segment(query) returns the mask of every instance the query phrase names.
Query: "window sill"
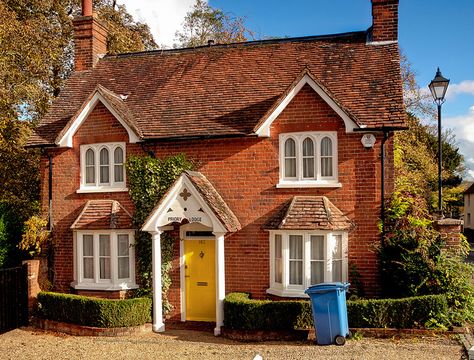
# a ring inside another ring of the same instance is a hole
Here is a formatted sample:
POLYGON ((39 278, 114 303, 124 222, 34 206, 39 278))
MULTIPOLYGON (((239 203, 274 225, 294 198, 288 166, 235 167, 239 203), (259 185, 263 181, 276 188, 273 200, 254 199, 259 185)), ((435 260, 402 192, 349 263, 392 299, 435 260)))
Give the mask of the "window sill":
POLYGON ((278 188, 338 188, 342 187, 342 184, 336 181, 332 182, 310 181, 281 181, 275 186, 278 188))
POLYGON ((137 289, 139 286, 134 283, 122 283, 118 284, 102 283, 81 283, 79 284, 75 282, 73 282, 69 285, 73 288, 77 290, 94 290, 109 291, 113 291, 128 290, 137 289))
POLYGON ((128 192, 128 188, 120 187, 113 187, 93 188, 87 188, 83 187, 77 190, 76 189, 76 193, 97 193, 116 192, 128 192))
POLYGON ((282 297, 287 297, 304 298, 308 298, 309 296, 303 292, 305 291, 303 290, 286 290, 280 289, 270 288, 266 290, 266 293, 277 296, 282 297))

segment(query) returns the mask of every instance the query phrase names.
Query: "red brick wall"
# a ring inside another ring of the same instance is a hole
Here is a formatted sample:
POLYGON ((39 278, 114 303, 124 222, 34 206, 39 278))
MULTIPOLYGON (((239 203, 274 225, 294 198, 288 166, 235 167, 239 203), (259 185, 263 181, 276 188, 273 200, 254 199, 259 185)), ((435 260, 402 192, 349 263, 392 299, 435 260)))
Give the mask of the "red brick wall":
MULTIPOLYGON (((53 241, 55 258, 54 263, 54 285, 57 290, 68 291, 70 284, 73 280, 73 235, 70 227, 79 214, 87 200, 96 199, 113 199, 119 201, 129 212, 133 212, 134 208, 127 192, 119 193, 108 193, 80 194, 76 193, 80 186, 80 144, 107 142, 128 142, 128 135, 126 131, 107 109, 100 102, 74 136, 72 149, 63 148, 50 150, 53 156, 53 241)), ((47 212, 48 196, 48 164, 47 157, 43 156, 41 169, 42 175, 42 191, 43 209, 47 212)))
MULTIPOLYGON (((381 136, 377 134, 377 141, 373 149, 365 149, 360 142, 362 134, 346 134, 343 122, 337 115, 309 86, 305 86, 273 124, 270 138, 247 137, 243 138, 178 141, 164 141, 146 145, 146 149, 154 151, 158 158, 178 153, 184 153, 198 162, 200 171, 208 178, 238 218, 243 228, 237 233, 228 235, 225 240, 226 268, 226 292, 247 291, 257 298, 265 297, 265 291, 269 285, 269 241, 268 232, 262 230, 262 225, 287 201, 295 195, 325 195, 358 225, 349 235, 349 262, 354 264, 360 273, 368 295, 377 295, 378 267, 374 246, 379 240, 377 225, 380 212, 380 152, 381 136), (278 133, 303 130, 314 131, 338 131, 339 179, 343 187, 337 188, 276 189, 279 177, 278 133)), ((81 127, 74 138, 74 149, 54 149, 54 240, 56 245, 55 268, 57 287, 66 291, 72 279, 72 233, 69 228, 87 199, 108 198, 119 200, 130 212, 134 209, 126 193, 76 194, 79 184, 79 144, 127 140, 127 133, 104 107, 100 104, 81 127)), ((179 316, 179 273, 178 267, 179 245, 177 241, 175 249, 174 269, 172 273, 173 284, 170 293, 175 309, 173 317, 179 316)), ((387 143, 387 178, 393 175, 393 158, 391 138, 387 143)), ((127 144, 127 154, 145 154, 140 145, 127 144)), ((387 181, 387 190, 391 189, 393 181, 387 181)), ((43 200, 47 195, 47 187, 43 187, 43 200)))
POLYGON ((373 27, 372 31, 373 41, 392 41, 398 39, 398 10, 399 0, 372 0, 372 7, 373 27))
POLYGON ((94 16, 82 16, 76 18, 73 20, 74 28, 74 38, 75 48, 74 52, 75 58, 74 65, 76 71, 80 71, 92 69, 98 61, 98 55, 107 53, 107 30, 94 16))

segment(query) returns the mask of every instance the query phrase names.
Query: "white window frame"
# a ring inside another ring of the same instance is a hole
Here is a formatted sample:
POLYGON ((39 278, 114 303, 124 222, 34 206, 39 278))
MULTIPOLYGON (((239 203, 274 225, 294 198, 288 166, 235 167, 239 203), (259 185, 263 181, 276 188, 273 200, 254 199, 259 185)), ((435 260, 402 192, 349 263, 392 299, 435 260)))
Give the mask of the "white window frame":
POLYGON ((333 282, 332 269, 332 240, 335 236, 340 235, 342 242, 342 282, 348 281, 348 233, 341 231, 290 231, 272 230, 269 237, 270 241, 270 286, 266 292, 273 295, 285 297, 308 297, 304 292, 311 284, 311 244, 310 239, 312 235, 324 236, 324 259, 325 265, 324 282, 333 282), (303 285, 289 285, 289 235, 299 235, 303 236, 303 285), (274 266, 275 260, 275 235, 282 235, 282 283, 275 282, 275 270, 274 266))
POLYGON ((285 133, 279 135, 279 181, 276 188, 291 188, 314 187, 329 187, 333 188, 342 186, 338 181, 338 154, 337 131, 330 131, 324 132, 314 131, 312 132, 303 132, 285 133), (315 161, 314 168, 315 175, 314 179, 306 178, 303 177, 303 154, 302 150, 303 142, 307 138, 313 139, 314 157, 315 161), (326 137, 330 138, 332 142, 332 161, 333 175, 324 177, 321 174, 321 140, 326 137), (296 143, 296 177, 289 178, 285 177, 285 141, 291 137, 296 143))
POLYGON ((105 291, 137 289, 138 288, 135 277, 135 261, 134 240, 135 230, 101 230, 81 231, 83 230, 74 232, 74 281, 71 285, 73 288, 81 290, 105 290, 105 291), (118 235, 125 234, 129 236, 129 278, 118 279, 118 235), (110 267, 111 279, 100 279, 99 254, 99 235, 110 235, 110 267), (93 243, 94 279, 85 279, 83 276, 84 271, 83 266, 83 242, 82 240, 84 235, 93 235, 93 243))
POLYGON ((116 142, 112 143, 101 143, 82 145, 80 147, 80 187, 76 193, 109 192, 119 192, 128 191, 126 184, 126 177, 125 164, 123 164, 123 181, 119 182, 115 182, 115 172, 114 174, 115 164, 114 154, 116 148, 120 147, 123 152, 123 157, 124 163, 126 158, 126 146, 124 142, 116 142), (109 184, 100 183, 100 151, 105 148, 109 151, 109 184), (95 184, 86 184, 86 153, 90 148, 94 153, 95 179, 95 184))

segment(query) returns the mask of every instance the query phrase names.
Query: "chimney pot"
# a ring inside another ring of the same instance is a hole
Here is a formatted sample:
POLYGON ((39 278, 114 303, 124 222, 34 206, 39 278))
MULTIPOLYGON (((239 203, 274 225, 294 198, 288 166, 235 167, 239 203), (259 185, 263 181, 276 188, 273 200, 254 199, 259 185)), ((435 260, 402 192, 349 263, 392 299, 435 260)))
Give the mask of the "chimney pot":
POLYGON ((82 0, 82 15, 85 16, 92 16, 92 0, 82 0))

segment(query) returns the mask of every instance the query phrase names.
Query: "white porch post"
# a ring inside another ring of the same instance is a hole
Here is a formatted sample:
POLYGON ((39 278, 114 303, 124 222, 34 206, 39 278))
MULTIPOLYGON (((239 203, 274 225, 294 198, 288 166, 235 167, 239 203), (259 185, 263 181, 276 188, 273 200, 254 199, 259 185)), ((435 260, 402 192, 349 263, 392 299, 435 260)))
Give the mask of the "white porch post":
POLYGON ((224 321, 224 303, 223 303, 225 296, 225 264, 224 241, 225 232, 212 232, 215 236, 215 240, 216 266, 215 264, 216 272, 216 326, 214 330, 214 335, 216 336, 220 335, 221 331, 224 321))
POLYGON ((161 231, 151 232, 152 238, 152 274, 153 296, 153 324, 152 328, 154 332, 161 332, 165 331, 165 326, 163 322, 162 301, 162 290, 161 267, 161 246, 160 241, 161 231))

